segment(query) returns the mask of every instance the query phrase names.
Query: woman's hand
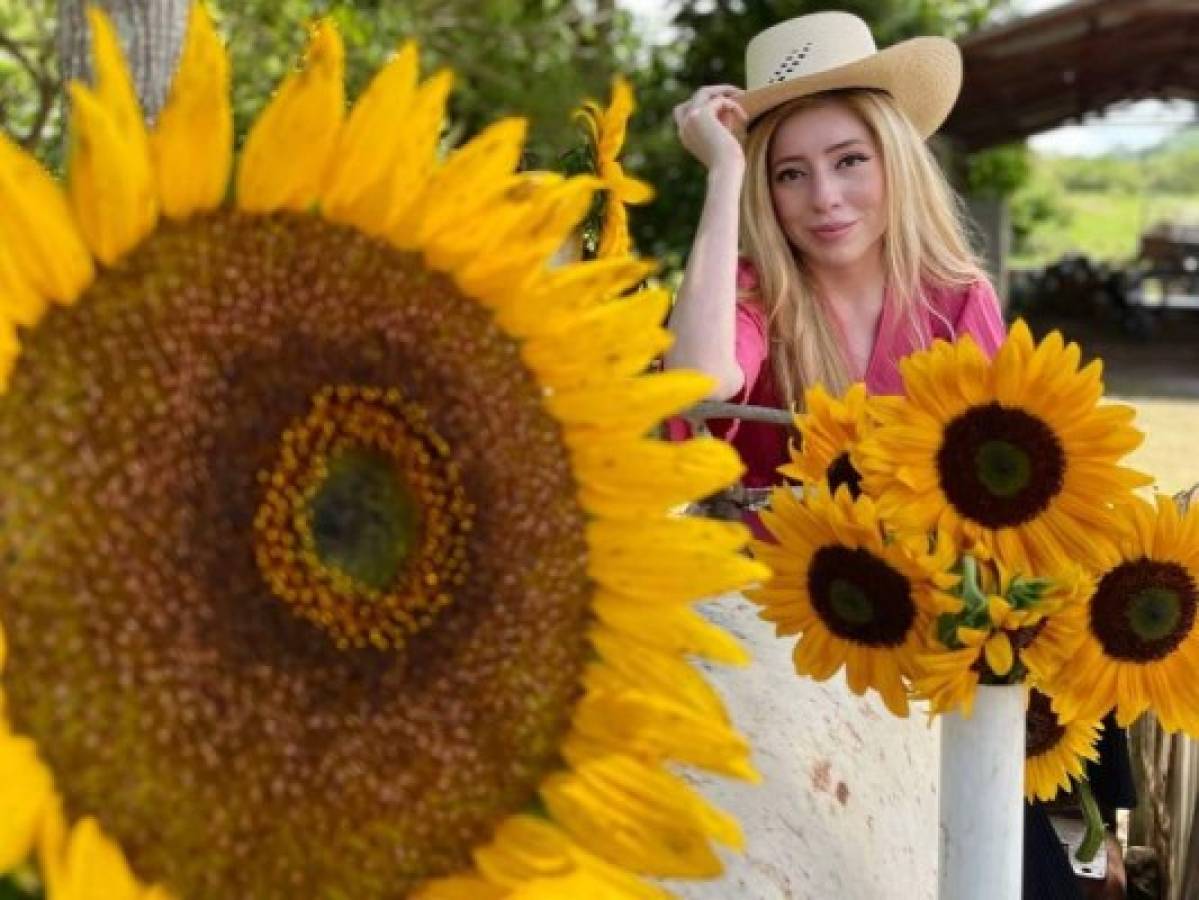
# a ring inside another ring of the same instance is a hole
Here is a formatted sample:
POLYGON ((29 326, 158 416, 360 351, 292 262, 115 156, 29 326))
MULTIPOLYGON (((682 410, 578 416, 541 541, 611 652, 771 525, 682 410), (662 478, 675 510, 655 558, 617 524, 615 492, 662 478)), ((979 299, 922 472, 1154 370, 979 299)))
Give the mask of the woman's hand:
POLYGON ((673 113, 681 142, 685 148, 710 170, 732 163, 744 165, 744 155, 741 142, 746 124, 746 115, 736 100, 744 91, 732 85, 713 85, 699 88, 691 98, 675 107, 673 113))

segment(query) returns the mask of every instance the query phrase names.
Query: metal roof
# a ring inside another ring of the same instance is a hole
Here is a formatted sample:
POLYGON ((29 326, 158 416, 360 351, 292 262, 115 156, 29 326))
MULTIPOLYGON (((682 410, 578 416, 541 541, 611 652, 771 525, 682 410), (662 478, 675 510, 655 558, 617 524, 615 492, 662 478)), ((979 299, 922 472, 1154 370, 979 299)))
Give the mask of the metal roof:
POLYGON ((977 32, 958 41, 964 57, 964 82, 959 102, 943 129, 971 151, 1015 140, 1082 118, 1118 101, 1141 99, 1199 99, 1199 0, 1079 0, 977 32))

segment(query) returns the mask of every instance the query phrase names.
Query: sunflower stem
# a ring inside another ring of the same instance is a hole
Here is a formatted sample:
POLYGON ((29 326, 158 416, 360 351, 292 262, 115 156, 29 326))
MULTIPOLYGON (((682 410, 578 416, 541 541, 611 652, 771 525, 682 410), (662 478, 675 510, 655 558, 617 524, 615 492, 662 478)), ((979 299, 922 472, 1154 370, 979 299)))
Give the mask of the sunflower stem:
POLYGON ((1084 838, 1075 855, 1077 860, 1084 863, 1092 861, 1102 844, 1105 832, 1100 811, 1088 781, 1084 779, 1077 782, 1079 798, 1086 826, 1084 838))
POLYGON ((971 554, 964 554, 962 562, 963 567, 962 582, 962 596, 966 603, 966 610, 968 614, 986 607, 986 598, 979 587, 977 562, 971 554))

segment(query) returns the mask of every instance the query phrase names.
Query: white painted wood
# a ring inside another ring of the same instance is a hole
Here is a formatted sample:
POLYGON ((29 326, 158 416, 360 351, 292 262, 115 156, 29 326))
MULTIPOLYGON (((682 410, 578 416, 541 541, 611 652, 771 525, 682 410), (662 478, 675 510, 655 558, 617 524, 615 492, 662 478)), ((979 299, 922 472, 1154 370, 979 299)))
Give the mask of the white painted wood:
POLYGON ((755 657, 748 667, 704 666, 709 676, 726 701, 733 720, 754 744, 754 762, 764 778, 760 785, 748 785, 717 777, 687 775, 705 795, 740 819, 748 844, 744 855, 725 854, 728 867, 724 879, 705 883, 670 882, 667 886, 685 900, 935 900, 937 881, 937 788, 940 730, 917 708, 907 720, 895 719, 875 696, 853 697, 839 676, 824 684, 796 677, 790 656, 795 638, 775 638, 772 625, 758 619, 755 606, 738 594, 705 606, 704 613, 738 637, 755 657))

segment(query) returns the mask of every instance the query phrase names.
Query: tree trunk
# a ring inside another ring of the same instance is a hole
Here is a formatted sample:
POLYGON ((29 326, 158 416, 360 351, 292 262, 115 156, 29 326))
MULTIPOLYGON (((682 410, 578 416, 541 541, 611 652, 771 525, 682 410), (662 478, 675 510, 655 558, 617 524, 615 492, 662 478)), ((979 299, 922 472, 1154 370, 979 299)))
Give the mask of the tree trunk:
MULTIPOLYGON (((116 26, 146 118, 152 123, 164 103, 183 40, 188 16, 189 0, 92 0, 106 11, 116 26)), ((70 79, 88 80, 90 76, 90 37, 84 10, 86 0, 59 0, 59 54, 64 83, 70 79)))

